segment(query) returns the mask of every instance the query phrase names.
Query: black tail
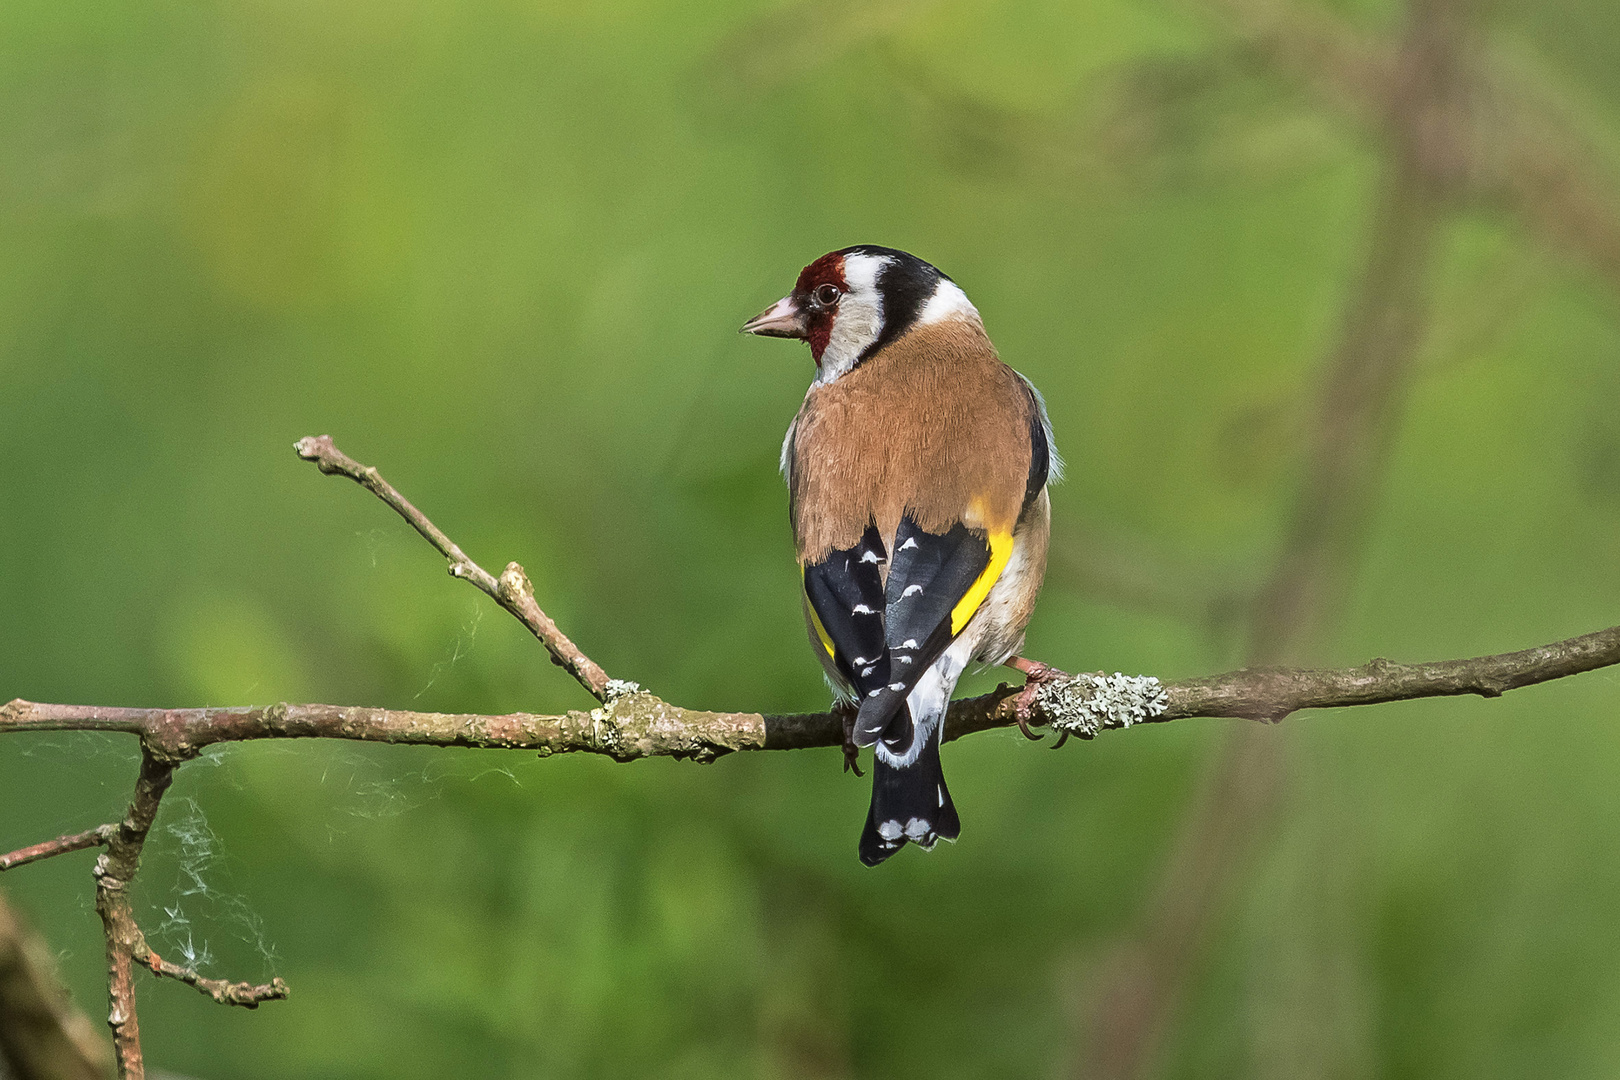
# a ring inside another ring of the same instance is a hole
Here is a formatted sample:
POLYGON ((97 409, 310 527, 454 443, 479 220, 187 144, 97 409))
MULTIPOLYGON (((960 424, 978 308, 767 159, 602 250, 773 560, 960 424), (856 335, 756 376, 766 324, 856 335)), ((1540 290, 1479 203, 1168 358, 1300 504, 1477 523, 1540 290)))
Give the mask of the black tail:
POLYGON ((938 839, 956 840, 960 833, 960 821, 944 780, 939 756, 940 724, 929 734, 915 762, 908 766, 896 768, 876 758, 873 763, 873 788, 869 815, 859 843, 859 859, 867 866, 877 866, 908 842, 913 842, 927 850, 932 848, 938 839))

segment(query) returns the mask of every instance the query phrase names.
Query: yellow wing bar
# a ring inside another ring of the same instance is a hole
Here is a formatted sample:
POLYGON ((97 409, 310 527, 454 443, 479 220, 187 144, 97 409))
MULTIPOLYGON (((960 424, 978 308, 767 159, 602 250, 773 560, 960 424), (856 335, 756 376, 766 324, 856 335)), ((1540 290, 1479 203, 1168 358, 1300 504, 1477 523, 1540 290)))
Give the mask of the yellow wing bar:
POLYGON ((1007 565, 1013 549, 1013 537, 1011 532, 989 532, 990 559, 984 570, 954 607, 951 614, 951 632, 953 637, 961 632, 986 598, 1007 565))
POLYGON ((835 658, 835 646, 814 607, 806 595, 804 599, 804 605, 818 638, 830 658, 835 658))

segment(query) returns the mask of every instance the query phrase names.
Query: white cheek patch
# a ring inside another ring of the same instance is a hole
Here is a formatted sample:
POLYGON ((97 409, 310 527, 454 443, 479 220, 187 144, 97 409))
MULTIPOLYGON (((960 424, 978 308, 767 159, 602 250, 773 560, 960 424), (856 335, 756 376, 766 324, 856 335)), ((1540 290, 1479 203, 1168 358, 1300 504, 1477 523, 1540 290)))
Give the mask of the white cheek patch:
POLYGON ((960 288, 953 282, 941 277, 933 294, 920 311, 917 320, 918 325, 934 324, 956 316, 978 319, 979 313, 960 288))
POLYGON ((881 295, 877 287, 878 274, 893 261, 890 257, 851 253, 845 257, 843 269, 847 291, 839 303, 828 345, 822 356, 817 383, 829 383, 853 367, 862 352, 879 337, 884 323, 881 295))

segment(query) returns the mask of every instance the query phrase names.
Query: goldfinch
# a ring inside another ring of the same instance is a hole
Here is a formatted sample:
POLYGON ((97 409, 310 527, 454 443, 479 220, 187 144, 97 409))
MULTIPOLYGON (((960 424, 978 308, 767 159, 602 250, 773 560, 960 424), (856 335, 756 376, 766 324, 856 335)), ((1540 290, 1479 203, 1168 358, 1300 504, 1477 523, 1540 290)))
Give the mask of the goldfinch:
POLYGON ((817 366, 817 374, 786 436, 781 457, 802 579, 802 601, 809 637, 834 689, 853 706, 853 744, 874 749, 872 800, 858 849, 861 862, 874 867, 910 841, 925 849, 960 836, 960 822, 943 777, 939 749, 947 705, 960 675, 970 663, 1040 668, 1017 658, 1043 577, 1049 541, 1048 481, 1059 467, 1042 398, 1029 381, 1000 360, 972 303, 950 278, 923 260, 896 249, 863 245, 829 253, 804 268, 792 292, 742 327, 745 333, 805 340, 817 366))

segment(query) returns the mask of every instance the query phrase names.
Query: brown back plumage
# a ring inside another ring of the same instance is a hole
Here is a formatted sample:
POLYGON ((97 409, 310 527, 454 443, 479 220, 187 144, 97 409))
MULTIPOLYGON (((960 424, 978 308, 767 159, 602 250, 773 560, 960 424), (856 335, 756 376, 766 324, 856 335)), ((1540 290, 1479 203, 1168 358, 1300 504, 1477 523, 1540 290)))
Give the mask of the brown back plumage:
POLYGON ((875 521, 885 542, 892 537, 905 510, 927 532, 944 533, 957 521, 977 529, 1011 532, 1022 508, 1032 455, 1030 430, 1034 401, 1019 376, 1001 361, 977 319, 955 318, 914 328, 832 383, 811 388, 794 423, 788 457, 792 520, 800 559, 805 565, 821 561, 831 550, 852 548, 869 522, 875 521))

